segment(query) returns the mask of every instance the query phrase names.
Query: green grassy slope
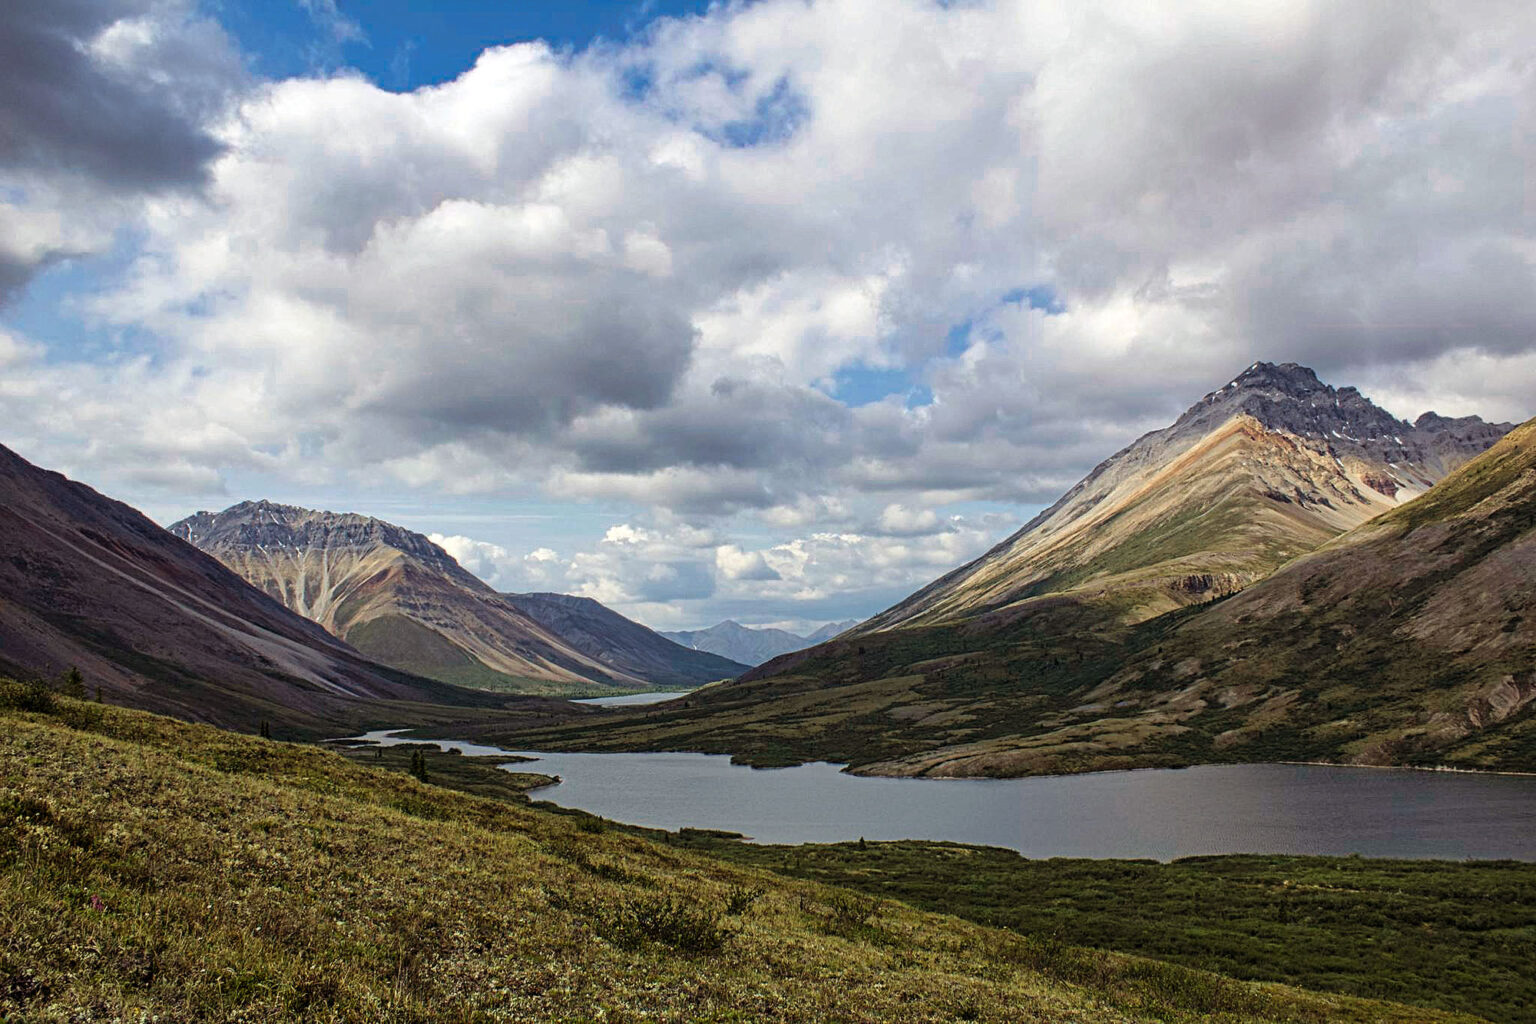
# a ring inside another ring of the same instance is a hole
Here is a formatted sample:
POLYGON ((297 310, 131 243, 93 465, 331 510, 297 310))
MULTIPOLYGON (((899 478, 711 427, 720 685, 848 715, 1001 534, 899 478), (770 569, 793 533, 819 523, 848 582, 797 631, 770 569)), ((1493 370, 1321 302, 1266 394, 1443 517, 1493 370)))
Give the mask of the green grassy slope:
POLYGON ((0 711, 0 1016, 23 1020, 466 1021, 517 1020, 805 1021, 1420 1021, 1462 1019, 1386 1004, 1235 982, 1184 968, 1040 941, 757 871, 603 828, 598 822, 455 793, 324 751, 229 734, 141 713, 62 702, 52 713, 0 711))

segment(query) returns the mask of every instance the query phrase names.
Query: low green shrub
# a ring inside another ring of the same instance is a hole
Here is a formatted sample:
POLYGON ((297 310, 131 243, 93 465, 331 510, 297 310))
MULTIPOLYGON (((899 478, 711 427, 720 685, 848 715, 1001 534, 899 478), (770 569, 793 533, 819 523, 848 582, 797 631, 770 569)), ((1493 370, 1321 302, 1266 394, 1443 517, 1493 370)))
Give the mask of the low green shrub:
POLYGON ((767 891, 761 887, 732 886, 726 895, 725 913, 729 916, 739 916, 748 911, 767 891))
POLYGON ((814 920, 818 929, 827 934, 846 938, 877 942, 881 941, 887 936, 872 923, 880 908, 880 900, 849 890, 838 889, 820 898, 801 896, 799 909, 814 920))
POLYGON ((826 903, 830 910, 829 925, 833 930, 843 932, 852 931, 868 926, 879 909, 879 901, 850 891, 835 891, 826 903))
POLYGON ((57 698, 51 686, 45 680, 35 679, 24 682, 6 679, 0 681, 0 708, 44 714, 53 714, 57 708, 57 698))
POLYGON ((681 952, 697 955, 712 955, 722 950, 735 932, 722 924, 720 910, 702 906, 696 901, 673 895, 638 896, 611 903, 573 898, 558 890, 546 889, 545 895, 552 907, 572 913, 587 920, 604 940, 621 949, 636 950, 651 944, 663 945, 681 952))

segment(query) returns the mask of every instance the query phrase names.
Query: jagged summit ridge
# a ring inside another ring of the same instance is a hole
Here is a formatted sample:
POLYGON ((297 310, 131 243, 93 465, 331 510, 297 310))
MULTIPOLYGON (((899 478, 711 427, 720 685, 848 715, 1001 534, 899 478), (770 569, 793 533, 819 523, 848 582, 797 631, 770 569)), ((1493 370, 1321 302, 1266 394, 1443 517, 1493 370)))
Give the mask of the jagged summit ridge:
POLYGON ((169 527, 174 534, 205 550, 252 548, 265 551, 278 549, 301 550, 370 550, 381 545, 427 561, 470 586, 489 588, 458 565, 446 551, 423 535, 370 516, 310 509, 263 500, 243 501, 221 512, 201 511, 169 527))
POLYGON ((1398 418, 1366 398, 1355 386, 1334 387, 1321 381, 1312 369, 1293 362, 1279 364, 1256 362, 1223 387, 1206 395, 1179 418, 1168 433, 1173 437, 1214 427, 1237 413, 1247 413, 1267 428, 1321 441, 1342 451, 1371 456, 1388 463, 1411 463, 1442 453, 1446 442, 1480 441, 1489 445, 1513 428, 1513 424, 1487 424, 1479 417, 1446 418, 1429 411, 1412 423, 1398 418))

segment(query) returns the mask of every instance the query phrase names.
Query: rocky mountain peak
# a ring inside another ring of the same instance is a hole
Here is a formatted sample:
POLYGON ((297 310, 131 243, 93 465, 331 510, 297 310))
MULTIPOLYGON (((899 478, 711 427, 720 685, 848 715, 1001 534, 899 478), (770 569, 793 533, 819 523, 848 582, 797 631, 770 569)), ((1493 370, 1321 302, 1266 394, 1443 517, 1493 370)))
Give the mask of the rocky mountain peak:
POLYGON ((1203 433, 1234 415, 1248 414, 1267 427, 1286 431, 1298 436, 1327 439, 1356 440, 1391 438, 1412 431, 1412 427, 1369 401, 1354 387, 1335 388, 1322 382, 1312 369, 1295 363, 1256 362, 1219 390, 1207 394, 1184 414, 1174 426, 1175 432, 1192 429, 1203 433))
POLYGON ((310 510, 297 506, 283 504, 264 499, 243 501, 226 510, 223 515, 241 514, 252 515, 264 513, 288 517, 315 514, 310 510))
POLYGON ((1304 397, 1327 388, 1312 369, 1293 362, 1278 364, 1261 361, 1254 363, 1228 384, 1226 388, 1265 389, 1284 393, 1299 397, 1304 397))
POLYGON ((1144 435, 1103 462, 1055 503, 976 561, 957 569, 859 627, 864 635, 904 625, 944 622, 1032 597, 1060 593, 1114 593, 1106 582, 1119 576, 1144 609, 1165 608, 1188 601, 1188 595, 1233 590, 1275 568, 1273 557, 1296 555, 1424 491, 1460 465, 1486 450, 1511 427, 1471 417, 1455 421, 1429 413, 1413 425, 1377 406, 1354 387, 1333 387, 1300 364, 1257 362, 1191 406, 1173 425, 1144 435), (1268 529, 1269 547, 1253 544, 1252 537, 1268 529), (1228 510, 1227 528, 1212 511, 1228 510))
POLYGON ((528 692, 567 687, 698 684, 736 675, 743 665, 685 649, 586 597, 562 595, 500 595, 424 535, 366 515, 321 511, 261 500, 243 502, 218 513, 201 512, 169 527, 171 532, 207 552, 288 607, 325 627, 371 658, 411 673, 463 685, 496 687, 528 692))
POLYGON ((1427 412, 1414 423, 1396 418, 1351 386, 1335 387, 1321 381, 1313 370, 1296 363, 1277 363, 1256 362, 1220 389, 1207 394, 1163 434, 1171 440, 1201 435, 1236 415, 1248 414, 1266 427, 1320 443, 1337 454, 1351 453, 1390 463, 1417 462, 1443 449, 1469 447, 1468 455, 1485 449, 1510 429, 1511 424, 1490 424, 1475 416, 1452 419, 1427 412))
POLYGON ((172 525, 169 531, 201 548, 217 554, 221 549, 268 549, 324 550, 393 548, 458 574, 463 571, 446 551, 424 536, 378 519, 358 514, 315 510, 263 500, 241 502, 219 513, 201 511, 172 525))

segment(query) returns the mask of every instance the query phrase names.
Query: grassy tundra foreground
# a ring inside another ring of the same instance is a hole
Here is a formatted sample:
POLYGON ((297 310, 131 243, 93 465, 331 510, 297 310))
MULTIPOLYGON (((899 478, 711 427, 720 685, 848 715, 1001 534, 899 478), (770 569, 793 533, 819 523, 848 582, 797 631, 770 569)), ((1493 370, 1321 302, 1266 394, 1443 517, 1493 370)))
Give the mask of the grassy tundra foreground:
POLYGON ((592 820, 458 793, 321 750, 240 736, 142 713, 66 700, 1 683, 0 756, 0 1020, 199 1020, 454 1021, 504 1020, 1043 1021, 1413 1021, 1474 1019, 1387 1004, 1235 981, 1173 965, 1034 939, 727 862, 607 828, 592 820))
POLYGON ((1071 859, 1029 860, 1010 850, 921 841, 767 847, 687 832, 677 840, 745 865, 768 867, 783 874, 843 886, 1030 935, 1069 937, 1075 943, 1149 956, 1226 975, 1479 1014, 1509 1024, 1536 1023, 1536 863, 1409 861, 1345 857, 1251 856, 1198 857, 1175 861, 1071 859))

